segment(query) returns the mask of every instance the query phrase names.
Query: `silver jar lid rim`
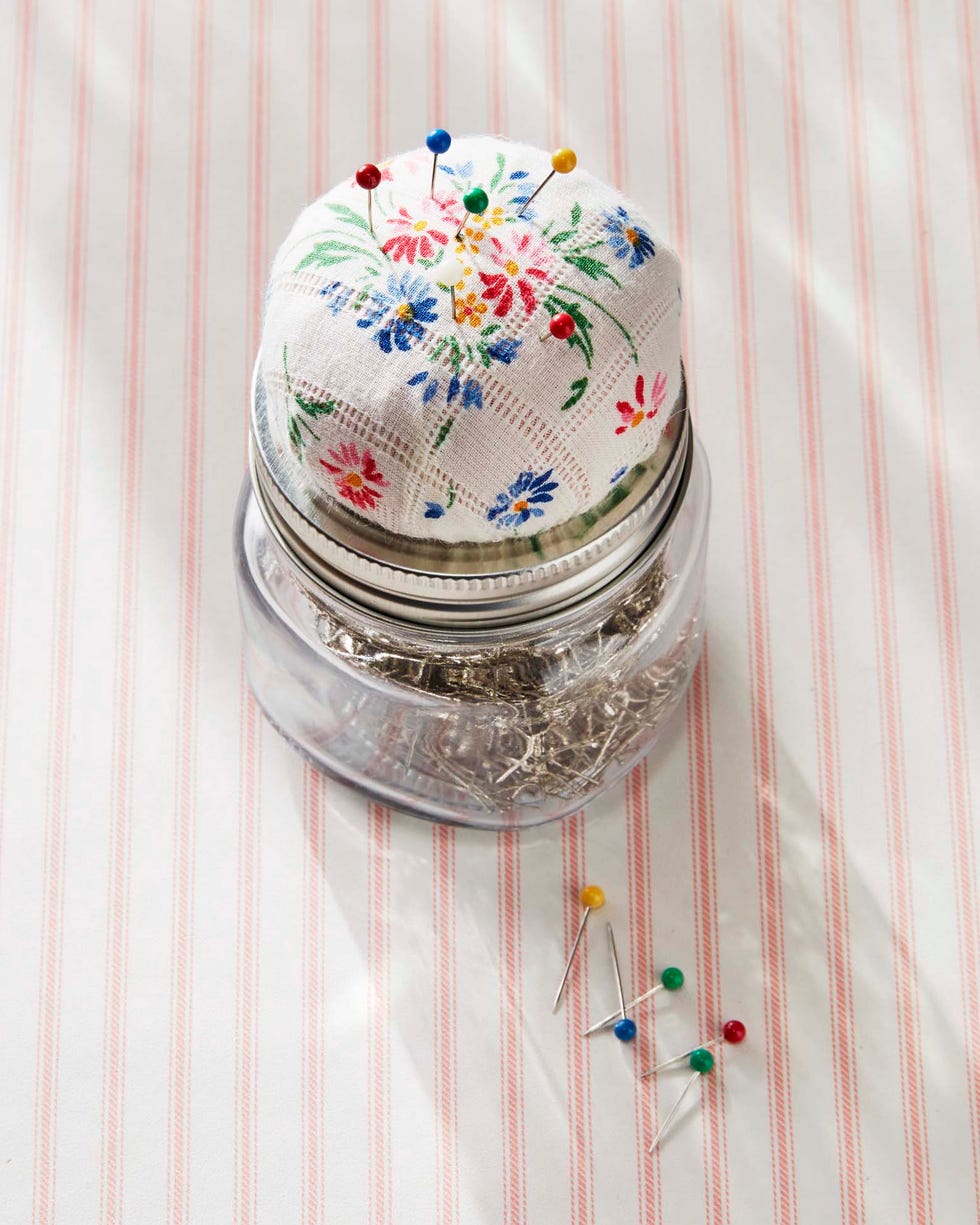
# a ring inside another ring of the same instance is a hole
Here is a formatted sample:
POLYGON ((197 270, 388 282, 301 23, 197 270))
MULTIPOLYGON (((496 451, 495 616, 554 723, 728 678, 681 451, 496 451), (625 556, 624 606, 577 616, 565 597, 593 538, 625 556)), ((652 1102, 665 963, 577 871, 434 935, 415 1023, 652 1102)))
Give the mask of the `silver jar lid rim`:
POLYGON ((271 532, 297 565, 314 580, 377 612, 422 624, 488 626, 512 624, 555 612, 583 599, 612 580, 667 531, 683 497, 691 469, 692 439, 684 383, 651 459, 631 470, 596 510, 531 537, 504 538, 499 544, 447 544, 404 537, 376 527, 310 486, 293 456, 276 446, 270 430, 264 386, 257 362, 253 377, 249 452, 251 473, 258 504, 271 532))

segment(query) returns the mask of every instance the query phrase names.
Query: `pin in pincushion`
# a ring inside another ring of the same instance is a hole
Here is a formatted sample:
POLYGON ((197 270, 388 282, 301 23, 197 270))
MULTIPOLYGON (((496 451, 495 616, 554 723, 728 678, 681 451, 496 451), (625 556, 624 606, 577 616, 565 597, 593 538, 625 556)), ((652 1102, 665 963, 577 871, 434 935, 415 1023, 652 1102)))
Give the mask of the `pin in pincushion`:
POLYGON ((679 263, 637 207, 583 169, 557 175, 522 213, 517 213, 552 168, 550 154, 496 137, 457 138, 436 172, 434 196, 430 196, 431 154, 419 149, 381 164, 381 180, 373 193, 373 236, 368 225, 367 194, 352 177, 303 210, 276 257, 268 289, 260 363, 272 443, 284 461, 300 469, 307 486, 389 532, 419 540, 480 543, 539 533, 610 506, 610 491, 653 455, 669 415, 683 399, 679 333, 679 263), (478 186, 487 193, 487 209, 465 220, 463 197, 478 186), (440 265, 459 259, 463 275, 452 287, 440 283, 440 265), (558 314, 570 316, 576 327, 548 328, 558 314))

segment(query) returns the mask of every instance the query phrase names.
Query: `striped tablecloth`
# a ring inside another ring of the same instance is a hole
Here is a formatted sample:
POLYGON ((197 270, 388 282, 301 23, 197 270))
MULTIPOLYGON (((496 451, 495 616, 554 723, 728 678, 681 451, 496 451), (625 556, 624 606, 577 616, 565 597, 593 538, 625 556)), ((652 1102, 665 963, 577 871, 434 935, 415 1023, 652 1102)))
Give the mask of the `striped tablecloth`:
POLYGON ((980 960, 973 782, 980 735, 980 313, 980 21, 975 0, 789 0, 422 3, 232 0, 9 0, 0 6, 2 229, 0 379, 0 1220, 6 1223, 519 1225, 710 1222, 714 1225, 967 1225, 980 1205, 980 960), (246 395, 270 253, 302 203, 363 160, 416 143, 435 124, 575 147, 581 162, 641 199, 677 242, 686 264, 685 343, 697 421, 714 467, 707 652, 670 742, 593 812, 523 836, 454 832, 382 811, 308 771, 261 720, 243 682, 229 527, 244 466, 246 395), (549 1002, 578 916, 577 887, 602 883, 630 989, 671 963, 687 971, 687 986, 642 1014, 636 1048, 578 1036, 612 996, 601 923, 595 927, 560 1016, 549 1002), (684 1077, 637 1080, 650 1061, 713 1034, 732 1015, 748 1025, 654 1159, 645 1148, 684 1077))

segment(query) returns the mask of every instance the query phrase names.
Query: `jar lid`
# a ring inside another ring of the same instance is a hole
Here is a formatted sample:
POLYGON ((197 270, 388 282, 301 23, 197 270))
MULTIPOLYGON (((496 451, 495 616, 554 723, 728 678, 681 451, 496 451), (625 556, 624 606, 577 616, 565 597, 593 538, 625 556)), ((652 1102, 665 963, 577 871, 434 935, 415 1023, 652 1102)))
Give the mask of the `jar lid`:
POLYGON ((480 542, 421 540, 391 532, 352 512, 314 483, 291 449, 278 443, 270 424, 269 405, 258 361, 252 383, 250 466, 258 504, 272 533, 298 566, 312 579, 377 612, 422 624, 485 627, 518 623, 557 611, 583 599, 613 579, 662 538, 680 505, 689 478, 693 448, 684 379, 654 453, 621 474, 598 506, 539 533, 480 542))

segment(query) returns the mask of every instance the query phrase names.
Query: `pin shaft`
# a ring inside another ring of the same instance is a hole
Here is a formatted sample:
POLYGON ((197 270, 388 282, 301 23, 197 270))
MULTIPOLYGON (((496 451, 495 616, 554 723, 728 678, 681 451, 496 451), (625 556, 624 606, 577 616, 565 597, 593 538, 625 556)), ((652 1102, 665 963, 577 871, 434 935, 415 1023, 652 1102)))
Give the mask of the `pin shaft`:
MULTIPOLYGON (((588 1036, 612 1025, 621 1014, 618 1012, 613 1012, 583 1032, 583 1036, 588 1036)), ((650 998, 658 991, 663 989, 663 984, 659 983, 631 1001, 626 1006, 627 1011, 631 1011, 650 998)))
POLYGON ((666 1060, 660 1063, 653 1068, 641 1074, 641 1078, 645 1078, 653 1075, 664 1069, 675 1065, 690 1057, 696 1049, 707 1049, 714 1046, 717 1046, 722 1039, 717 1038, 709 1042, 703 1043, 698 1047, 693 1048, 679 1055, 666 1060))
POLYGON ((553 169, 551 171, 524 203, 518 211, 517 216, 521 216, 527 208, 555 174, 557 170, 553 169))
POLYGON ((675 1104, 669 1112, 651 1144, 648 1151, 653 1153, 679 1110, 686 1096, 693 1085, 703 1073, 695 1071, 689 1079, 675 1104))
POLYGON ((368 213, 369 229, 373 237, 375 233, 373 225, 373 190, 368 190, 368 213))
POLYGON ((592 908, 585 907, 564 971, 561 981, 554 1000, 552 1011, 557 1012, 563 994, 569 977, 572 964, 584 931, 587 920, 592 908))
POLYGON ((434 189, 438 159, 438 153, 433 154, 433 162, 430 186, 430 198, 434 198, 434 189))
POLYGON ((615 976, 620 1007, 619 1017, 624 1020, 627 1016, 626 1007, 620 970, 614 935, 611 923, 607 923, 607 933, 611 957, 615 976))
POLYGON ((460 241, 462 238, 463 232, 471 214, 467 211, 455 237, 456 241, 460 241))

